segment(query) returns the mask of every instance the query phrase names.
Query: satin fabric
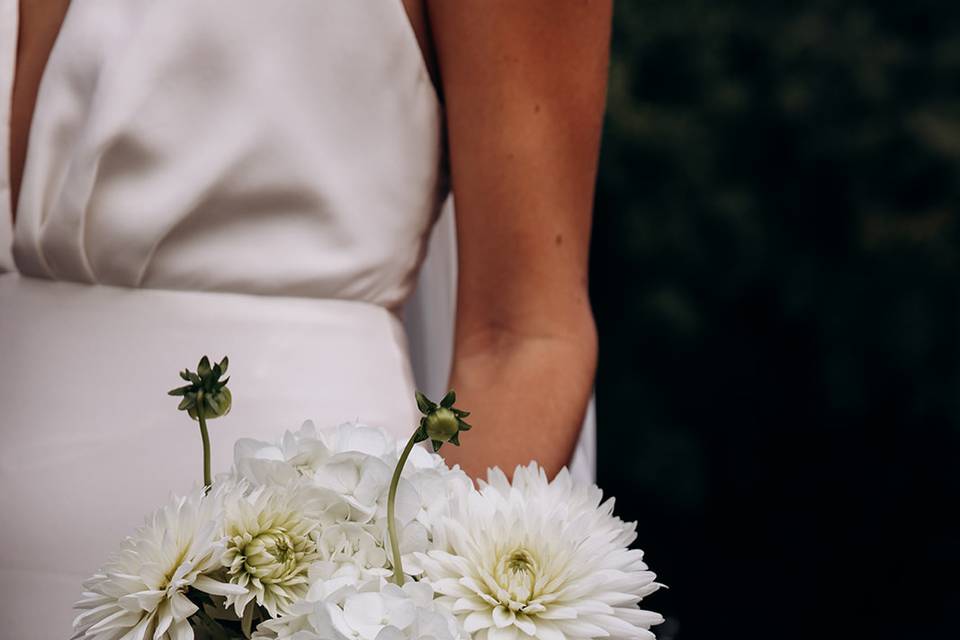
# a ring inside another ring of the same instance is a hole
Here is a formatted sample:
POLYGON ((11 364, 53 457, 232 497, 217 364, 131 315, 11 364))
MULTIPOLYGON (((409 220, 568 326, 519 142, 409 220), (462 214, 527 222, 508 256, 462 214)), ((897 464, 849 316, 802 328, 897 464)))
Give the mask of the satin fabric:
MULTIPOLYGON (((407 335, 398 317, 416 284, 430 232, 447 192, 443 155, 442 111, 402 5, 398 1, 234 0, 83 0, 72 3, 40 84, 14 229, 9 225, 8 111, 14 64, 17 0, 0 0, 0 241, 0 637, 35 640, 68 638, 81 583, 170 492, 184 492, 200 478, 199 433, 165 392, 178 384, 177 370, 195 366, 199 355, 230 356, 234 405, 230 415, 211 423, 214 470, 229 468, 231 442, 240 437, 271 439, 311 418, 320 427, 358 418, 404 437, 417 422, 407 335)), ((416 298, 423 305, 417 336, 444 345, 428 358, 449 361, 454 298, 434 291, 416 298)), ((433 267, 423 278, 453 286, 452 226, 447 228, 433 267)), ((575 467, 588 480, 592 463, 581 454, 575 467)))
POLYGON ((412 288, 426 233, 437 214, 442 186, 440 107, 400 2, 235 1, 228 6, 212 0, 93 0, 72 3, 50 58, 39 92, 20 197, 14 247, 17 268, 29 276, 123 286, 354 299, 396 309, 412 288))
POLYGON ((0 326, 2 434, 0 448, 0 637, 20 640, 68 638, 81 584, 170 493, 182 493, 203 479, 198 425, 176 407, 178 400, 165 392, 181 383, 176 371, 195 367, 198 354, 229 355, 233 408, 227 416, 209 422, 214 471, 230 469, 233 441, 243 436, 272 440, 310 418, 320 427, 359 419, 403 435, 415 427, 419 415, 411 402, 413 385, 402 327, 394 314, 381 307, 363 302, 127 288, 51 281, 8 275, 0 277, 0 326))

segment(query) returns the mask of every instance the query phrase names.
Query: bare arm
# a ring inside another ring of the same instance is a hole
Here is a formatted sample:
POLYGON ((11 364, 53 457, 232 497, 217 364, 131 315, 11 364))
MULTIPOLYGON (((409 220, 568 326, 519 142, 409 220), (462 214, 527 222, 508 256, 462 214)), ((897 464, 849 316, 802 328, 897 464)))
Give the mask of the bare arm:
POLYGON ((459 250, 459 291, 452 385, 463 405, 475 411, 469 420, 477 428, 464 436, 465 449, 445 448, 449 457, 475 476, 494 464, 509 470, 536 457, 552 475, 569 462, 591 392, 596 366, 596 332, 586 289, 590 222, 605 93, 612 2, 563 0, 430 0, 428 10, 446 101, 453 188, 456 201, 459 250))

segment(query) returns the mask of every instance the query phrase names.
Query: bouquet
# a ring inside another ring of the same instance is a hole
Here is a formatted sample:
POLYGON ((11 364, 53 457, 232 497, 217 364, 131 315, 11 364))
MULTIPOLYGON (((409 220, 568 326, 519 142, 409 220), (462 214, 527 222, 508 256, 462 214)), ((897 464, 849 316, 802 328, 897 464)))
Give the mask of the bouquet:
POLYGON ((416 398, 422 417, 405 445, 382 430, 355 422, 318 430, 310 421, 273 443, 240 438, 235 444, 234 469, 211 480, 207 421, 225 415, 231 407, 226 358, 213 366, 205 356, 195 370, 180 373, 186 384, 169 392, 182 398, 179 408, 199 423, 204 453, 204 484, 157 509, 84 585, 73 638, 95 640, 231 640, 245 638, 268 640, 398 640, 418 638, 441 640, 550 640, 604 638, 654 638, 648 628, 663 621, 660 615, 639 608, 638 602, 660 587, 638 549, 630 549, 636 526, 613 516, 613 499, 604 500, 597 486, 577 486, 564 469, 551 481, 536 463, 515 469, 512 480, 496 468, 476 487, 458 467, 449 468, 437 452, 446 442, 458 446, 469 413, 457 407, 453 390, 436 404, 418 392, 416 398), (416 444, 429 441, 433 451, 416 444))

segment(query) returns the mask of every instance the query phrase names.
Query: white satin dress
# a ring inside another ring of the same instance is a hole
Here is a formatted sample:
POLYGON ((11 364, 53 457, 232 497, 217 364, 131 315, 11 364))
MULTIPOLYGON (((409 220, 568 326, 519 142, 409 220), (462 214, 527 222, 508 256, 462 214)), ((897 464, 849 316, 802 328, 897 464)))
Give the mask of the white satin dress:
MULTIPOLYGON (((446 198, 441 108, 401 1, 233 0, 87 0, 72 2, 42 79, 32 125, 15 226, 11 225, 7 127, 0 128, 0 523, 0 637, 21 640, 67 639, 81 583, 169 492, 182 492, 201 479, 199 431, 165 392, 179 383, 178 370, 196 366, 199 355, 230 356, 233 410, 211 424, 214 471, 229 469, 233 441, 239 437, 274 438, 308 418, 323 426, 358 419, 405 436, 415 426, 414 379, 401 309, 415 287, 432 228, 446 198)), ((17 23, 17 0, 0 0, 0 117, 8 123, 17 23)), ((448 297, 430 312, 429 292, 418 295, 418 341, 449 340, 452 309, 448 297)), ((592 476, 592 434, 585 434, 574 466, 585 480, 592 476)), ((430 277, 452 284, 448 227, 438 242, 448 246, 430 277)))

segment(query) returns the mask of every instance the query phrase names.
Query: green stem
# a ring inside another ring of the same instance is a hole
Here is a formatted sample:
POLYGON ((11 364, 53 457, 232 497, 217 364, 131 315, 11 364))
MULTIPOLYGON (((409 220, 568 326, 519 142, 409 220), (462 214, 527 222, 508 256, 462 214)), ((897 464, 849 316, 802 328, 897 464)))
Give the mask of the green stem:
POLYGON ((411 451, 416 442, 416 431, 409 440, 399 459, 391 481, 388 497, 388 529, 393 559, 393 580, 399 586, 403 586, 404 578, 395 515, 395 509, 396 495, 402 470, 411 451))
POLYGON ((203 478, 206 493, 212 487, 211 470, 211 465, 210 442, 202 402, 202 393, 198 397, 197 416, 201 434, 203 453, 203 478))

